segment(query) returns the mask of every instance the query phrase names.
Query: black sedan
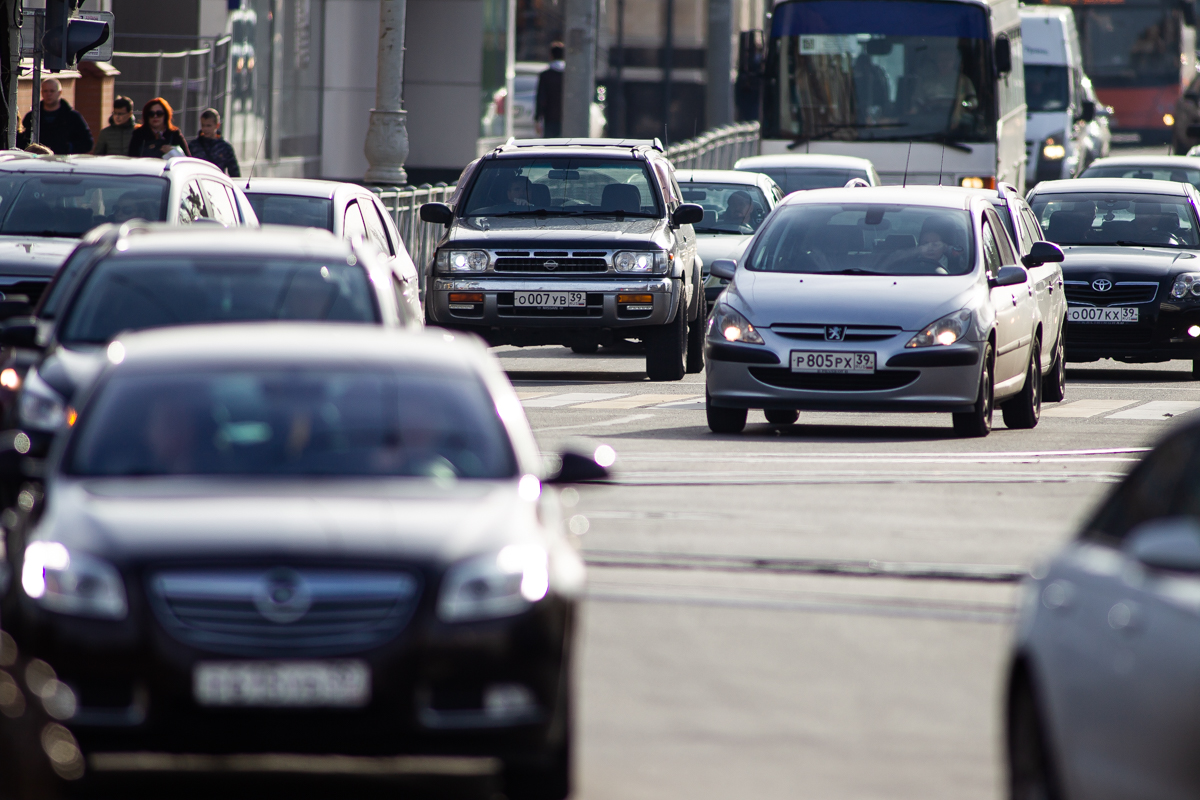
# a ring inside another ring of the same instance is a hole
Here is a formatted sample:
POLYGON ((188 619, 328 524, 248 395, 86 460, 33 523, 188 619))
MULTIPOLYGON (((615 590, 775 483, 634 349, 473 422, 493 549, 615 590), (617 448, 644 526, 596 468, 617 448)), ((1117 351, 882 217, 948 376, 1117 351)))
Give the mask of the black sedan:
POLYGON ((11 582, 2 604, 6 646, 0 653, 0 796, 11 796, 15 782, 44 786, 121 784, 145 773, 248 771, 380 775, 501 770, 508 798, 563 798, 568 794, 571 746, 571 663, 576 601, 585 579, 582 561, 562 523, 556 494, 541 482, 603 477, 614 453, 604 445, 587 455, 563 454, 549 475, 515 393, 495 360, 474 340, 356 326, 270 324, 184 327, 122 336, 107 346, 104 370, 80 404, 78 421, 55 441, 43 503, 6 533, 11 582))
POLYGON ((1062 266, 1067 301, 1066 360, 1079 363, 1107 358, 1133 363, 1161 362, 1176 359, 1192 360, 1194 375, 1200 377, 1200 195, 1190 184, 1140 179, 1090 179, 1043 182, 1028 197, 1048 240, 1060 244, 1066 256, 1062 266))

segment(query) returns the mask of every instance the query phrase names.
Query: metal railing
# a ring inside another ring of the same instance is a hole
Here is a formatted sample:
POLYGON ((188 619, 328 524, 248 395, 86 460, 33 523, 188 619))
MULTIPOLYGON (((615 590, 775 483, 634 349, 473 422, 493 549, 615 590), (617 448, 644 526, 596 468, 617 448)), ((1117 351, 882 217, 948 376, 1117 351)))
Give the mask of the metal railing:
POLYGON ((707 131, 693 139, 677 143, 666 148, 665 153, 676 169, 732 169, 735 162, 741 158, 758 154, 760 125, 758 121, 750 121, 726 126, 707 131))
POLYGON ((425 277, 427 268, 434 256, 436 243, 445 231, 443 225, 422 222, 419 216, 420 205, 430 202, 449 203, 457 186, 439 183, 435 185, 425 184, 418 187, 383 187, 374 189, 380 200, 391 213, 409 254, 417 268, 421 283, 420 287, 421 297, 425 297, 425 277))
POLYGON ((113 53, 113 64, 122 72, 116 83, 116 93, 131 96, 139 113, 141 105, 153 97, 162 96, 173 106, 173 123, 190 139, 199 125, 199 112, 211 106, 226 116, 225 102, 227 93, 231 36, 221 36, 202 48, 173 52, 145 52, 123 51, 113 53))

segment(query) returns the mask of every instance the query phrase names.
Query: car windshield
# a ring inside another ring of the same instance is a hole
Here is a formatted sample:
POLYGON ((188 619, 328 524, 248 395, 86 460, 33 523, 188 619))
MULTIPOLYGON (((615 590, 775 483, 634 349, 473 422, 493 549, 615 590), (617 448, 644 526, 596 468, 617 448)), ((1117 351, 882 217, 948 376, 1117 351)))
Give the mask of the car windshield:
POLYGON ((688 182, 681 185, 684 202, 702 205, 705 212, 703 221, 694 224, 695 233, 750 234, 757 230, 770 210, 766 197, 758 187, 753 185, 688 182))
POLYGON ((67 473, 84 476, 225 475, 405 476, 452 480, 460 478, 508 478, 517 473, 513 450, 489 393, 478 379, 465 373, 414 368, 357 370, 327 366, 309 369, 225 371, 116 377, 103 386, 82 416, 79 432, 65 461, 67 473))
POLYGON ((526 159, 495 159, 486 161, 480 168, 464 205, 466 216, 529 216, 552 215, 593 216, 611 215, 657 217, 661 212, 657 193, 653 189, 653 181, 646 162, 634 159, 566 158, 539 157, 526 159))
POLYGON ((332 232, 333 228, 332 200, 324 198, 247 192, 247 196, 261 224, 272 224, 319 228, 332 232))
POLYGON ((1141 245, 1171 247, 1196 247, 1200 242, 1192 208, 1186 198, 1168 195, 1080 192, 1034 195, 1030 203, 1045 233, 1047 239, 1060 245, 1141 245))
POLYGON ((125 258, 116 257, 98 263, 83 282, 60 322, 59 339, 65 343, 104 343, 122 331, 200 323, 279 320, 310 320, 373 323, 378 319, 367 276, 361 266, 331 260, 261 259, 125 258))
POLYGON ((1194 167, 1146 165, 1123 165, 1119 166, 1093 165, 1086 170, 1080 177, 1085 178, 1138 178, 1187 183, 1200 188, 1200 167, 1194 167))
POLYGON ((1029 112, 1062 111, 1066 109, 1069 103, 1070 91, 1068 70, 1066 66, 1033 64, 1025 64, 1024 71, 1027 104, 1029 112))
POLYGON ((970 216, 966 211, 914 206, 874 206, 859 204, 802 204, 780 208, 756 239, 746 264, 752 271, 857 275, 959 275, 969 273, 974 263, 970 216))
POLYGON ((910 0, 795 0, 774 6, 765 71, 762 139, 789 138, 799 141, 820 140, 928 140, 995 141, 995 79, 990 61, 991 43, 986 5, 910 0))
POLYGON ((844 187, 850 180, 857 178, 869 180, 869 176, 865 170, 804 167, 795 167, 791 168, 775 168, 747 169, 771 177, 781 188, 785 194, 811 189, 844 187))
POLYGON ((105 223, 122 223, 135 218, 156 221, 166 221, 169 184, 166 179, 125 175, 108 175, 0 173, 0 234, 78 238, 95 226, 105 223))
POLYGON ((1084 70, 1091 79, 1107 89, 1117 88, 1179 85, 1181 48, 1185 20, 1183 7, 1172 4, 1155 3, 1143 5, 1132 3, 1124 7, 1120 4, 1091 5, 1087 4, 1074 5, 1083 50, 1084 70))

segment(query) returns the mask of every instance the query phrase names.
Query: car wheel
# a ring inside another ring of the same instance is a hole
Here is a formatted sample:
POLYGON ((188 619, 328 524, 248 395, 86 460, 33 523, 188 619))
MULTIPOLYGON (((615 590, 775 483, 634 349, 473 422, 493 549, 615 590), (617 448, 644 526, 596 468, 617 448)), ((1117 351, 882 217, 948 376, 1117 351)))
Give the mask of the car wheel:
POLYGON ((1034 336, 1025 383, 1021 392, 1014 398, 1002 404, 1002 413, 1006 426, 1011 429, 1030 429, 1036 426, 1040 418, 1042 381, 1041 381, 1040 358, 1041 344, 1040 337, 1034 336))
POLYGON ((706 392, 706 414, 708 426, 713 433, 732 434, 740 433, 745 427, 748 414, 748 409, 723 408, 713 406, 706 392))
POLYGON ((768 422, 777 425, 790 425, 795 423, 799 416, 799 411, 792 409, 765 409, 764 414, 768 422))
POLYGON ((682 379, 685 373, 685 363, 688 340, 688 324, 686 318, 686 309, 681 306, 673 321, 654 330, 646 340, 646 371, 651 381, 677 381, 682 379))
POLYGON ((1040 713, 1033 691, 1027 680, 1021 680, 1014 687, 1010 701, 1007 736, 1008 783, 1010 800, 1059 800, 1062 796, 1059 790, 1052 760, 1049 755, 1040 713))
POLYGON ((1065 397, 1066 380, 1065 373, 1065 330, 1060 330, 1055 351, 1054 360, 1049 371, 1042 379, 1042 387, 1043 401, 1054 402, 1061 402, 1065 397))
POLYGON ((1193 363, 1192 372, 1193 380, 1200 380, 1200 359, 1193 359, 1193 363))
POLYGON ((704 355, 704 342, 707 325, 706 302, 702 296, 699 302, 698 318, 689 323, 685 371, 689 374, 696 374, 702 372, 705 366, 704 355))
POLYGON ((571 345, 570 348, 575 354, 594 354, 598 352, 600 347, 599 343, 593 342, 589 343, 571 345))
POLYGON ((957 434, 964 437, 980 437, 987 436, 992 426, 994 390, 993 371, 994 363, 992 346, 990 342, 985 346, 980 380, 974 409, 969 412, 953 413, 953 426, 957 434))

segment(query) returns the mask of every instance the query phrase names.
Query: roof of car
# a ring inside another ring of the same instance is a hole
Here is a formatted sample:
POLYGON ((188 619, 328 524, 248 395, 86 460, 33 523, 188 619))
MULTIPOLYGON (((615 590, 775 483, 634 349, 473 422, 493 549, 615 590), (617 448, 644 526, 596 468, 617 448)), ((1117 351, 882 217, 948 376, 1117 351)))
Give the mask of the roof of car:
POLYGON ((785 197, 780 206, 816 203, 862 203, 910 206, 923 206, 959 209, 968 209, 976 195, 964 192, 954 187, 924 186, 877 186, 873 187, 829 188, 794 192, 785 197))
POLYGON ((331 199, 340 190, 356 192, 364 188, 354 183, 308 179, 286 178, 252 178, 243 188, 248 195, 259 194, 284 195, 331 199))
POLYGON ((235 227, 228 228, 207 224, 180 226, 157 223, 144 223, 134 226, 129 226, 118 249, 122 256, 173 254, 190 255, 201 253, 206 257, 236 256, 240 255, 255 256, 275 255, 289 257, 346 258, 354 252, 350 243, 322 229, 279 225, 265 225, 260 228, 235 227))
POLYGON ((1200 157, 1169 155, 1141 155, 1139 156, 1113 156, 1096 159, 1089 165, 1088 169, 1095 167, 1122 166, 1138 166, 1185 167, 1195 169, 1200 169, 1200 157))
POLYGON ((722 183, 744 185, 757 185, 765 183, 775 183, 770 177, 762 173, 745 170, 676 170, 676 179, 681 185, 688 182, 722 183))
POLYGON ((1083 192, 1103 194, 1114 192, 1183 196, 1187 194, 1186 184, 1176 182, 1147 179, 1121 178, 1080 178, 1068 180, 1042 181, 1034 188, 1030 196, 1053 193, 1078 193, 1083 192))
POLYGON ((561 138, 557 139, 512 139, 491 152, 491 157, 524 157, 546 153, 562 155, 566 150, 572 156, 593 156, 619 158, 623 157, 630 158, 636 154, 645 155, 663 152, 660 140, 629 139, 578 138, 561 138))
POLYGON ((868 158, 839 155, 794 153, 790 154, 762 155, 742 158, 735 163, 734 170, 752 170, 771 168, 816 169, 838 168, 847 169, 861 169, 868 172, 874 166, 868 158))
POLYGON ((119 174, 157 177, 182 167, 206 170, 224 176, 223 172, 209 162, 197 158, 179 157, 167 160, 154 158, 132 158, 124 156, 63 155, 41 156, 14 150, 0 151, 0 171, 57 172, 69 171, 96 174, 119 174))

